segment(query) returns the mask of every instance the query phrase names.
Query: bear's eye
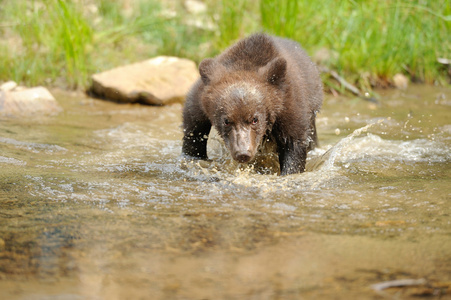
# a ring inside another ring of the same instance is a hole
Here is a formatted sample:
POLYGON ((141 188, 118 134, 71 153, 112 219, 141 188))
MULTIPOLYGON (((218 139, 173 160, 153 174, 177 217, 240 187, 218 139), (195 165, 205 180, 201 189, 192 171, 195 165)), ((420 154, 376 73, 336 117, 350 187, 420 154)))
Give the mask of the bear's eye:
POLYGON ((254 117, 252 121, 253 126, 254 125, 258 123, 258 118, 256 117, 254 117))
POLYGON ((230 125, 230 121, 228 119, 224 119, 224 124, 225 126, 229 126, 230 125))

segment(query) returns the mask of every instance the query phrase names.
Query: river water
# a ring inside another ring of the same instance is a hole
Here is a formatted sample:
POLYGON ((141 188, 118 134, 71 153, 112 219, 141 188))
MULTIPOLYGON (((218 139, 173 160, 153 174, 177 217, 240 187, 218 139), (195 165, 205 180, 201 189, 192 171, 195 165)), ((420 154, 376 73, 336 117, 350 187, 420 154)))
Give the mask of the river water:
POLYGON ((450 88, 414 86, 405 91, 380 91, 380 105, 359 99, 327 97, 317 120, 320 147, 309 154, 308 172, 282 177, 275 175, 274 157, 262 157, 264 164, 247 167, 234 164, 216 134, 211 137, 209 148, 210 161, 186 162, 181 160, 181 105, 162 107, 117 104, 65 92, 53 91, 65 111, 61 115, 37 118, 1 118, 0 124, 0 295, 2 299, 333 299, 377 299, 389 295, 407 298, 421 295, 444 299, 451 296, 451 94, 450 88), (423 283, 381 290, 371 286, 383 282, 402 279, 423 279, 423 283))

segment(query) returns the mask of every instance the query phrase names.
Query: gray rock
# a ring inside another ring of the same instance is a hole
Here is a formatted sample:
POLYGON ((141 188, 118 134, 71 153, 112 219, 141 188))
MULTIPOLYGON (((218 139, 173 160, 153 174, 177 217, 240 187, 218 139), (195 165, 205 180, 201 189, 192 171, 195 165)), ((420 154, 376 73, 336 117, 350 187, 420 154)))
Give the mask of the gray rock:
POLYGON ((56 114, 62 111, 62 109, 51 93, 45 87, 39 87, 20 89, 15 88, 11 89, 4 88, 2 84, 3 89, 0 89, 0 115, 8 115, 13 116, 17 115, 21 116, 42 115, 49 115, 56 114))
POLYGON ((93 75, 91 91, 96 95, 110 100, 133 103, 137 102, 154 105, 163 105, 176 102, 183 102, 191 86, 199 76, 196 64, 191 60, 165 56, 160 56, 149 60, 120 67, 93 75))

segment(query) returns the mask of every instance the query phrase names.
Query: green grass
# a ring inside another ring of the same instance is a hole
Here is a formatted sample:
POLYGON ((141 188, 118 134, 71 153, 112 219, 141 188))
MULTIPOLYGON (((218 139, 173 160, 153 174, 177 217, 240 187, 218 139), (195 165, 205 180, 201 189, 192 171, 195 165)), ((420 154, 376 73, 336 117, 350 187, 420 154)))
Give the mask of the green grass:
POLYGON ((245 0, 237 0, 231 1, 225 0, 221 0, 218 5, 217 5, 212 8, 212 12, 216 11, 219 12, 220 17, 220 21, 216 23, 218 27, 216 38, 213 40, 215 41, 214 46, 218 49, 223 49, 229 46, 231 41, 234 41, 245 35, 245 29, 244 22, 246 18, 247 9, 246 5, 247 1, 245 0))
MULTIPOLYGON (((282 9, 295 1, 284 0, 280 2, 279 9, 268 5, 269 9, 262 9, 262 20, 271 20, 263 23, 265 30, 292 38, 304 45, 311 54, 322 47, 332 50, 339 55, 336 60, 331 61, 329 67, 336 70, 351 82, 368 89, 375 85, 386 85, 396 73, 404 73, 415 81, 432 83, 437 82, 445 84, 448 79, 445 68, 436 62, 438 57, 451 58, 451 2, 446 0, 430 1, 403 1, 399 0, 387 1, 312 1, 304 0, 296 1, 298 7, 288 10, 282 9), (297 20, 284 27, 289 29, 284 32, 279 29, 286 20, 286 15, 297 20)), ((260 3, 271 2, 270 0, 262 0, 260 3)))
POLYGON ((7 36, 11 43, 18 43, 16 50, 9 48, 7 43, 3 43, 1 56, 0 73, 3 79, 10 79, 31 84, 43 84, 61 76, 72 88, 85 83, 89 72, 88 47, 92 40, 93 34, 92 29, 72 2, 60 1, 55 1, 42 2, 24 1, 3 1, 2 5, 9 5, 10 14, 4 16, 0 19, 5 20, 9 19, 11 23, 4 26, 11 31, 7 36))
POLYGON ((290 38, 296 38, 297 24, 301 6, 299 1, 285 0, 278 1, 270 0, 261 0, 260 5, 261 23, 264 28, 273 34, 290 38))
MULTIPOLYGON (((149 58, 156 55, 174 55, 193 59, 198 62, 203 58, 217 54, 235 41, 257 31, 263 31, 291 38, 300 42, 311 55, 323 47, 337 55, 323 63, 351 82, 366 90, 389 84, 395 73, 402 73, 419 82, 448 84, 450 79, 447 66, 438 63, 437 58, 441 57, 451 59, 451 2, 447 0, 392 0, 342 1, 328 0, 322 1, 294 0, 209 0, 207 16, 195 16, 187 12, 181 0, 168 1, 146 0, 87 0, 83 1, 65 0, 0 0, 0 81, 13 80, 26 85, 50 85, 83 89, 89 86, 90 74, 120 65, 149 58), (192 24, 195 19, 211 24, 203 28, 192 24)), ((326 76, 325 80, 331 88, 338 84, 326 76)))

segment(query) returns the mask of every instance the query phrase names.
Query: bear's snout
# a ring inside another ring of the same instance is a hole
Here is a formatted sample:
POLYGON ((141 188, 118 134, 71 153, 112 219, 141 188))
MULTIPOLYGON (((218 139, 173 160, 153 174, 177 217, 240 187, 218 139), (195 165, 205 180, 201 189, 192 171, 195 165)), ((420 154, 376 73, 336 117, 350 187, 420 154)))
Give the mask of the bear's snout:
POLYGON ((239 153, 235 155, 235 160, 236 160, 241 163, 246 163, 250 161, 251 157, 248 153, 239 153))
POLYGON ((235 160, 241 163, 246 163, 250 161, 253 157, 255 153, 255 143, 252 132, 251 128, 237 128, 230 133, 229 138, 229 149, 234 160, 235 160))

